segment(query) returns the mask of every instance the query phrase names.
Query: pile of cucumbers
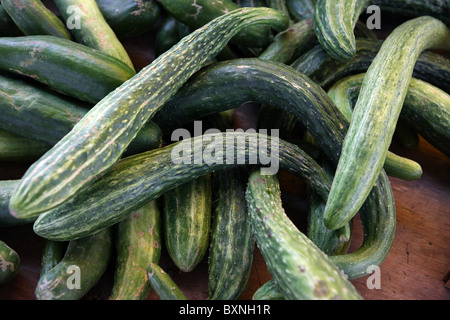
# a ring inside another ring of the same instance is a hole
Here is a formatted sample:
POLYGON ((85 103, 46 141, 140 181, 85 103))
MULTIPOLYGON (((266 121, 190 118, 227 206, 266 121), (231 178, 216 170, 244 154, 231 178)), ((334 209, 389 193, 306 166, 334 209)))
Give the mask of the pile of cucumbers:
MULTIPOLYGON (((153 289, 160 299, 189 299, 159 262, 163 248, 180 271, 189 272, 208 259, 208 300, 237 300, 247 287, 256 246, 260 251, 273 278, 254 292, 254 300, 363 299, 350 280, 367 276, 384 261, 392 246, 396 229, 396 208, 389 177, 417 181, 423 172, 419 163, 388 151, 393 139, 410 148, 416 147, 419 135, 450 158, 450 61, 441 53, 450 50, 450 0, 403 1, 399 0, 254 0, 250 1, 164 0, 0 0, 0 160, 28 164, 21 179, 0 181, 0 229, 30 224, 36 236, 44 241, 40 277, 35 289, 36 300, 82 300, 112 265, 115 271, 109 300, 146 300, 153 289), (284 211, 278 173, 263 174, 267 159, 260 153, 258 140, 268 141, 268 152, 278 154, 279 168, 304 180, 308 207, 307 230, 303 232, 284 211), (360 19, 370 5, 407 18, 382 40, 360 19), (123 42, 129 40, 152 41, 153 61, 140 68, 123 42), (253 132, 236 130, 238 107, 250 101, 260 106, 253 132), (359 214, 364 230, 364 241, 358 249, 349 253, 354 217, 359 214), (189 130, 200 120, 209 131, 175 142, 170 138, 177 128, 189 130), (232 156, 222 142, 229 138, 246 142, 233 148, 232 156), (197 162, 198 155, 213 150, 215 162, 197 162), (184 162, 174 162, 172 157, 182 149, 184 162), (279 137, 264 134, 278 129, 279 137)), ((0 285, 13 281, 20 271, 20 256, 0 238, 0 285)))

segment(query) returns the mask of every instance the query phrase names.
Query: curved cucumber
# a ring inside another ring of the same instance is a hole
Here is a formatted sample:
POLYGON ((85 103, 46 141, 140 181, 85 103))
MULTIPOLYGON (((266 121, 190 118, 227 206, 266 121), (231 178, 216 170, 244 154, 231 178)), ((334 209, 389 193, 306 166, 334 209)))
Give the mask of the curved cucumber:
POLYGON ((20 185, 11 199, 11 210, 18 216, 34 216, 62 204, 87 185, 110 169, 120 158, 124 151, 142 127, 193 74, 202 67, 204 63, 221 51, 230 39, 241 30, 252 25, 270 25, 280 29, 287 28, 288 19, 278 11, 268 8, 241 8, 215 19, 203 27, 191 33, 170 50, 160 56, 131 79, 112 92, 90 110, 82 120, 64 138, 39 160, 33 164, 25 174, 20 185), (84 161, 88 155, 89 161, 84 161))
POLYGON ((0 285, 7 283, 13 280, 18 274, 20 269, 21 261, 20 257, 16 251, 5 243, 5 242, 0 240, 0 285))
MULTIPOLYGON (((106 174, 68 201, 57 207, 40 215, 34 225, 34 231, 42 237, 57 240, 74 239, 91 234, 121 221, 131 212, 144 204, 157 198, 169 190, 209 173, 236 165, 243 165, 253 163, 268 166, 267 155, 279 160, 279 167, 304 179, 315 191, 326 199, 331 181, 319 165, 309 156, 296 146, 281 140, 264 135, 248 132, 230 132, 225 134, 219 133, 211 133, 177 142, 165 147, 123 159, 106 174), (208 157, 214 149, 221 157, 199 162, 204 155, 208 157), (267 148, 260 149, 259 144, 265 145, 267 141, 267 148), (260 156, 261 149, 264 156, 260 156)), ((273 171, 278 163, 273 163, 273 171)))
POLYGON ((5 9, 18 28, 26 35, 49 35, 69 39, 72 37, 64 24, 56 15, 43 4, 41 0, 2 0, 1 4, 5 9))
POLYGON ((161 214, 156 200, 151 202, 132 213, 117 225, 117 230, 115 238, 116 250, 116 263, 113 288, 109 300, 145 300, 151 288, 146 269, 150 263, 159 263, 161 253, 162 241, 162 235, 161 214))
POLYGON ((195 268, 205 256, 209 245, 211 225, 212 204, 211 175, 204 175, 199 177, 168 191, 164 194, 164 212, 163 216, 164 226, 164 236, 166 248, 169 255, 176 266, 183 272, 189 272, 195 269, 195 268))
POLYGON ((186 296, 174 281, 169 274, 166 273, 162 267, 155 263, 152 263, 148 266, 147 271, 148 276, 151 286, 161 300, 187 300, 186 296))
POLYGON ((445 41, 449 34, 449 30, 443 22, 431 17, 421 17, 404 23, 395 29, 388 37, 368 70, 361 87, 361 91, 354 109, 351 122, 343 144, 342 153, 340 157, 333 183, 327 202, 324 215, 325 224, 330 229, 336 229, 341 227, 346 223, 358 212, 371 190, 383 166, 387 153, 412 75, 413 67, 420 52, 428 48, 439 47, 441 42, 445 41))
POLYGON ((51 36, 25 36, 21 37, 8 37, 0 38, 0 69, 9 72, 27 77, 44 84, 53 89, 80 100, 90 103, 96 103, 127 80, 134 76, 134 71, 121 61, 109 55, 70 40, 51 36))
POLYGON ((67 242, 55 241, 44 239, 44 244, 42 252, 40 276, 42 276, 60 263, 64 255, 67 248, 67 242))
POLYGON ((259 248, 272 275, 286 299, 295 300, 329 300, 333 299, 348 300, 361 300, 362 298, 353 286, 327 256, 310 240, 303 234, 298 229, 286 215, 281 203, 280 190, 277 175, 263 176, 256 170, 250 177, 246 195, 252 227, 259 248))

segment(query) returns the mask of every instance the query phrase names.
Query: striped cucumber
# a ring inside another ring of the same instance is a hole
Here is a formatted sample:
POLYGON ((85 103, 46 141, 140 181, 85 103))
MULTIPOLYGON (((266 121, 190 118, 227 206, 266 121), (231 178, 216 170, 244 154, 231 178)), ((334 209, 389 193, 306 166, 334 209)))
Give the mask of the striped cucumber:
POLYGON ((326 199, 331 181, 319 165, 309 156, 296 146, 276 138, 251 132, 230 132, 225 134, 213 133, 180 141, 165 147, 123 159, 106 174, 68 201, 55 208, 40 215, 34 224, 34 231, 42 237, 61 241, 86 236, 110 226, 122 220, 131 212, 146 203, 156 199, 167 191, 206 174, 236 165, 245 165, 250 161, 268 167, 267 155, 273 157, 277 163, 272 163, 274 171, 278 166, 304 179, 315 191, 326 199), (204 154, 208 155, 213 150, 217 150, 216 154, 221 156, 213 161, 204 161, 199 164, 195 164, 204 154), (267 148, 259 149, 259 143, 265 145, 267 140, 267 148), (264 155, 260 158, 261 149, 264 155))
POLYGON ((112 254, 112 230, 108 228, 86 238, 70 241, 63 258, 56 266, 41 276, 35 288, 35 295, 37 300, 78 300, 84 297, 98 282, 103 275, 110 262, 112 254))
POLYGON ((14 249, 9 246, 3 241, 0 240, 0 285, 2 285, 12 281, 16 277, 20 270, 21 262, 20 256, 14 249))
POLYGON ((71 36, 64 24, 56 15, 43 4, 41 0, 1 0, 1 3, 11 18, 24 35, 49 35, 67 39, 71 39, 71 36))
POLYGON ((207 61, 221 51, 231 37, 244 28, 251 25, 270 25, 277 29, 286 29, 288 21, 282 13, 269 8, 241 8, 215 19, 203 27, 191 33, 170 50, 160 56, 131 79, 112 92, 99 103, 95 105, 77 125, 56 145, 43 157, 32 165, 22 178, 22 182, 11 199, 11 208, 16 216, 34 216, 62 204, 87 185, 110 169, 117 161, 141 128, 192 75, 207 61), (85 162, 88 153, 90 161, 85 162))
POLYGON ((95 0, 53 0, 65 22, 69 25, 74 16, 79 20, 74 25, 70 30, 72 35, 78 43, 82 44, 114 57, 123 62, 135 71, 134 66, 126 50, 110 26, 104 18, 95 0))
POLYGON ((255 170, 250 177, 246 195, 252 227, 257 244, 261 251, 269 270, 286 299, 293 300, 329 300, 333 299, 348 300, 361 300, 362 298, 354 287, 333 263, 318 247, 302 233, 298 229, 286 215, 282 206, 278 179, 276 175, 264 176, 255 170))
POLYGON ((0 70, 24 76, 46 85, 56 91, 63 93, 79 100, 94 104, 136 74, 123 62, 111 56, 67 39, 43 35, 41 36, 6 37, 0 38, 0 70))
POLYGON ((366 9, 371 0, 318 0, 315 7, 314 22, 314 27, 317 38, 320 44, 333 59, 340 61, 346 61, 350 60, 354 57, 356 50, 356 42, 354 32, 355 27, 361 13, 366 9))
POLYGON ((35 161, 51 148, 51 146, 47 144, 40 141, 17 135, 6 130, 0 129, 0 161, 15 162, 22 163, 27 162, 31 162, 35 161))
POLYGON ((116 262, 114 280, 112 291, 109 300, 145 300, 151 288, 146 269, 150 263, 159 263, 161 253, 162 239, 161 212, 156 201, 152 201, 129 215, 117 225, 115 238, 116 250, 116 262))
POLYGON ((23 225, 34 222, 35 220, 34 218, 30 219, 20 219, 16 218, 10 214, 9 207, 9 201, 14 189, 16 188, 19 183, 19 180, 0 180, 0 229, 3 228, 18 226, 23 225))
POLYGON ((148 276, 151 286, 161 300, 187 300, 186 296, 174 281, 170 275, 166 273, 164 269, 159 265, 155 263, 152 263, 148 266, 147 271, 148 276))
POLYGON ((231 168, 214 172, 213 178, 214 188, 213 187, 214 202, 211 233, 211 237, 208 260, 208 300, 234 300, 239 299, 247 284, 250 274, 253 258, 254 244, 245 197, 245 191, 248 179, 248 170, 244 168, 231 168))
POLYGON ((324 216, 325 225, 330 229, 336 229, 341 227, 351 219, 358 212, 371 190, 383 166, 387 153, 412 75, 413 67, 420 52, 429 48, 439 47, 442 41, 446 41, 449 31, 445 24, 434 18, 425 16, 408 21, 397 27, 387 38, 367 72, 361 87, 361 91, 354 109, 351 122, 343 144, 342 151, 326 206, 324 216))
POLYGON ((176 266, 183 272, 192 272, 204 257, 207 251, 209 245, 211 225, 212 203, 211 176, 207 174, 167 191, 164 195, 164 210, 163 217, 164 225, 163 229, 166 248, 169 255, 176 266))

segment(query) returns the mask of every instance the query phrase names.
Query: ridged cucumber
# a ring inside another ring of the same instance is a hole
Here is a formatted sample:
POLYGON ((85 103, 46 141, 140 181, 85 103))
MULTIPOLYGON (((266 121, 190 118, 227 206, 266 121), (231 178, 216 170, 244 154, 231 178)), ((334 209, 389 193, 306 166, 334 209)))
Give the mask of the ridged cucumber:
POLYGON ((3 241, 0 240, 0 285, 6 284, 14 279, 20 271, 21 261, 19 254, 15 250, 9 246, 3 241))
POLYGON ((106 172, 114 165, 142 127, 188 79, 194 73, 202 67, 204 63, 221 51, 228 41, 237 33, 246 27, 253 25, 262 25, 271 26, 279 30, 287 27, 288 19, 278 11, 268 8, 241 8, 215 19, 203 27, 191 33, 170 50, 160 56, 131 79, 112 92, 104 99, 93 107, 65 138, 56 145, 43 157, 32 165, 22 178, 22 182, 11 199, 11 208, 16 216, 35 216, 65 202, 81 189, 106 172), (89 161, 84 161, 89 153, 89 161))
POLYGON ((5 9, 18 28, 26 35, 49 35, 67 39, 71 39, 71 36, 64 24, 56 15, 43 4, 41 0, 1 0, 1 4, 5 9))

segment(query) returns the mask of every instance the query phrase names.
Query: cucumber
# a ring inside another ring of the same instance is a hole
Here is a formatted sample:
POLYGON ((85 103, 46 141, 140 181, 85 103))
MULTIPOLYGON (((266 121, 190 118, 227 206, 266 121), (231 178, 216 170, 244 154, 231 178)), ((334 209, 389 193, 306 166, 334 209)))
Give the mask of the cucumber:
POLYGON ((152 263, 148 266, 147 271, 148 276, 151 286, 161 300, 187 300, 186 296, 174 281, 169 274, 166 273, 162 267, 155 263, 152 263))
POLYGON ((42 276, 53 268, 57 266, 57 264, 61 262, 67 248, 67 242, 53 241, 44 239, 44 243, 42 253, 41 263, 40 276, 42 276))
MULTIPOLYGON (((450 126, 450 95, 436 87, 428 83, 412 77, 409 84, 401 112, 399 118, 409 125, 425 139, 448 157, 450 157, 450 136, 448 130, 450 126)), ((353 106, 352 101, 355 101, 359 95, 361 86, 365 75, 364 73, 344 78, 331 87, 328 93, 332 99, 336 101, 344 109, 352 112, 353 106)))
POLYGON ((9 201, 14 189, 16 188, 19 183, 19 180, 0 180, 0 229, 3 228, 18 226, 28 224, 34 222, 35 220, 34 218, 30 219, 20 219, 16 218, 10 214, 9 207, 9 201))
POLYGON ((248 179, 248 170, 244 168, 230 168, 214 172, 213 177, 213 187, 214 202, 210 243, 208 261, 208 300, 235 300, 239 299, 247 285, 253 261, 254 244, 245 197, 245 191, 248 179))
POLYGON ((37 300, 79 300, 85 296, 100 280, 109 264, 112 254, 112 230, 108 228, 97 233, 85 238, 69 242, 67 249, 61 261, 54 267, 40 277, 35 289, 35 295, 37 300))
POLYGON ((286 4, 288 11, 294 20, 295 21, 300 21, 306 19, 312 19, 314 16, 316 1, 317 0, 286 0, 286 4))
POLYGON ((17 26, 5 9, 1 3, 0 4, 0 36, 3 37, 23 36, 23 33, 17 26))
POLYGON ((115 238, 116 252, 116 262, 114 279, 112 291, 109 300, 145 300, 147 297, 151 288, 146 269, 150 263, 158 263, 161 255, 162 239, 161 212, 156 201, 152 201, 129 215, 117 225, 115 238))
POLYGON ((34 224, 33 228, 36 233, 44 238, 63 241, 88 235, 110 226, 122 220, 131 212, 146 203, 156 199, 167 191, 206 174, 223 169, 228 168, 233 165, 240 166, 253 162, 261 164, 265 161, 258 156, 259 150, 258 144, 263 143, 267 138, 267 154, 264 148, 264 155, 270 154, 279 155, 279 166, 287 171, 304 178, 307 184, 312 183, 312 187, 317 193, 326 198, 331 181, 319 165, 298 147, 275 137, 273 142, 269 136, 248 132, 230 132, 225 134, 217 133, 211 133, 177 142, 165 147, 125 158, 117 164, 106 174, 69 200, 57 207, 40 215, 34 224), (216 150, 220 154, 222 158, 198 164, 193 163, 199 160, 199 155, 208 154, 212 150, 216 150), (177 157, 181 152, 183 161, 178 161, 177 157), (228 148, 228 158, 224 155, 228 148))
POLYGON ((156 34, 155 43, 155 54, 157 57, 171 48, 182 39, 179 37, 178 22, 174 17, 169 15, 162 22, 156 34))
POLYGON ((241 8, 217 18, 201 28, 193 32, 164 54, 160 56, 131 79, 120 86, 92 108, 80 122, 54 147, 28 169, 11 200, 11 208, 16 216, 35 216, 65 202, 85 186, 108 171, 119 159, 126 148, 143 126, 188 79, 191 75, 201 68, 205 62, 222 50, 230 38, 244 28, 253 25, 269 25, 279 30, 287 27, 288 21, 281 12, 268 8, 241 8), (84 162, 88 154, 90 162, 84 162))
POLYGON ((129 0, 95 0, 102 14, 107 22, 111 27, 119 38, 128 38, 140 36, 151 29, 159 20, 162 15, 161 7, 156 0, 145 0, 141 1, 129 0))
MULTIPOLYGON (((240 9, 240 6, 230 0, 215 1, 201 0, 196 0, 193 2, 190 0, 179 0, 175 1, 171 0, 160 0, 161 5, 167 12, 178 20, 187 25, 193 29, 197 29, 205 25, 214 19, 234 10, 240 9)), ((265 47, 271 42, 271 35, 270 28, 264 26, 262 27, 250 26, 240 31, 229 41, 232 43, 247 47, 265 47)))
POLYGON ((183 272, 190 272, 195 269, 207 252, 210 238, 212 206, 211 176, 207 174, 167 191, 164 195, 164 210, 163 217, 164 225, 163 229, 166 248, 169 255, 176 266, 183 272))
POLYGON ((332 187, 325 207, 324 218, 325 225, 330 229, 336 229, 341 227, 351 219, 358 212, 371 190, 383 166, 387 153, 412 75, 413 67, 419 54, 424 50, 437 47, 449 36, 449 31, 445 24, 434 18, 425 16, 408 21, 397 27, 388 37, 367 72, 361 87, 361 91, 354 109, 351 122, 343 144, 342 151, 338 164, 332 187))
MULTIPOLYGON (((10 143, 6 144, 8 140, 4 140, 5 146, 3 157, 12 156, 14 150, 17 154, 13 157, 25 159, 26 153, 41 156, 64 137, 82 119, 92 106, 50 90, 43 86, 18 78, 0 75, 0 128, 4 129, 22 137, 20 142, 16 137, 16 145, 10 143), (27 144, 30 148, 22 150, 27 144), (33 137, 34 141, 29 141, 29 137, 33 137), (5 148, 10 145, 10 149, 5 148)), ((162 131, 154 122, 150 121, 144 126, 125 152, 125 156, 159 147, 162 142, 162 131)), ((33 161, 39 158, 33 156, 33 161)), ((6 133, 1 136, 6 138, 6 133)))
POLYGON ((123 62, 135 71, 134 66, 126 50, 110 26, 104 18, 95 0, 53 0, 67 25, 70 25, 70 21, 74 18, 79 20, 79 25, 74 25, 69 28, 71 33, 77 42, 114 57, 123 62))
POLYGON ((20 256, 14 249, 9 246, 3 241, 0 240, 0 285, 2 285, 12 281, 16 277, 20 270, 21 262, 20 256))
POLYGON ((17 135, 5 130, 0 129, 0 161, 15 162, 22 163, 27 162, 31 162, 35 161, 51 148, 51 146, 45 143, 32 139, 24 137, 17 135))
POLYGON ((333 299, 348 300, 361 300, 362 298, 350 281, 344 276, 333 262, 309 239, 302 233, 297 228, 286 215, 282 206, 278 179, 276 175, 264 176, 255 170, 250 176, 246 194, 251 222, 256 241, 270 272, 275 280, 284 297, 289 300, 329 300, 333 299))
POLYGON ((96 103, 136 74, 126 64, 111 56, 67 39, 44 35, 40 36, 6 37, 0 38, 0 70, 24 76, 46 85, 54 90, 88 103, 96 103))
POLYGON ((252 297, 252 300, 286 300, 285 298, 278 287, 278 285, 274 279, 271 279, 265 283, 255 291, 252 297))
POLYGON ((24 35, 49 35, 67 39, 71 39, 71 36, 64 24, 56 15, 43 4, 41 0, 1 0, 2 5, 16 25, 22 31, 24 35))

